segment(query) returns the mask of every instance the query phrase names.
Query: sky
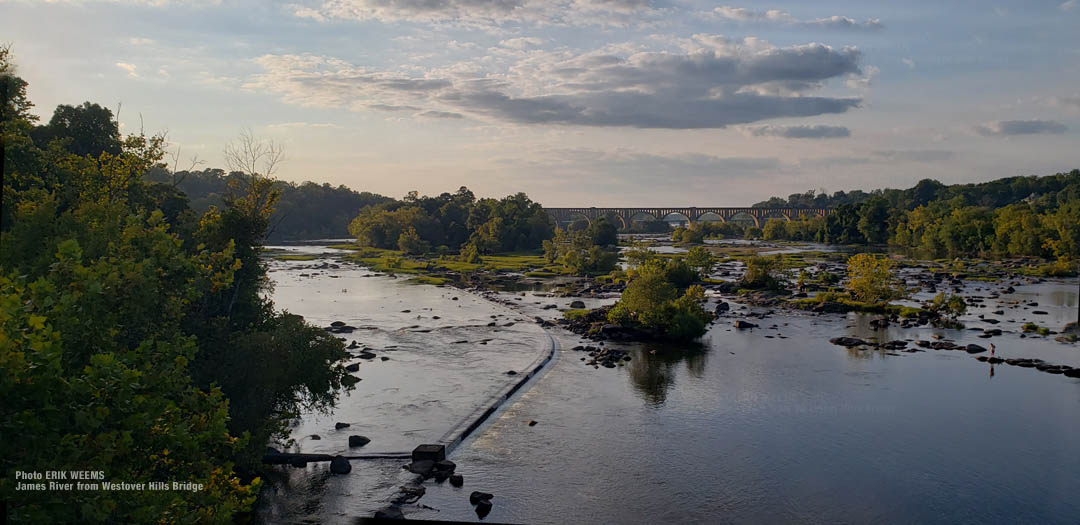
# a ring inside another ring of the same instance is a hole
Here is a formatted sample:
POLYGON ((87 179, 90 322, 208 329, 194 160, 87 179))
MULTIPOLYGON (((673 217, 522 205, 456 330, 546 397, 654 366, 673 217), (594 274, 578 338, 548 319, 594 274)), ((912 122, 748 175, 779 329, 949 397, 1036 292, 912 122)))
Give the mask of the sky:
POLYGON ((0 0, 0 42, 9 43, 36 110, 45 122, 58 104, 99 103, 118 111, 123 133, 165 131, 184 168, 196 156, 207 167, 224 167, 223 148, 244 130, 284 145, 286 158, 276 175, 284 180, 325 182, 400 198, 412 189, 431 196, 467 185, 477 195, 498 197, 521 191, 547 206, 740 206, 797 192, 909 187, 925 177, 948 183, 976 182, 1017 175, 1052 174, 1080 166, 1080 0, 847 2, 711 2, 687 0, 0 0))

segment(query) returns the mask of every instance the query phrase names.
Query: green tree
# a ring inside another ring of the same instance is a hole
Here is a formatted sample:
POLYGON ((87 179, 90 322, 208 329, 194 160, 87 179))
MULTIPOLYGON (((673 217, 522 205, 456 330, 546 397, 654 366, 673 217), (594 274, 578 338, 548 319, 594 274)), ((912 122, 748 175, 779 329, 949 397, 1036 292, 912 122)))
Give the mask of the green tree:
POLYGON ((852 256, 847 263, 849 280, 847 288, 852 297, 860 301, 871 303, 881 303, 905 297, 906 293, 898 279, 893 272, 895 264, 891 259, 863 253, 852 256))

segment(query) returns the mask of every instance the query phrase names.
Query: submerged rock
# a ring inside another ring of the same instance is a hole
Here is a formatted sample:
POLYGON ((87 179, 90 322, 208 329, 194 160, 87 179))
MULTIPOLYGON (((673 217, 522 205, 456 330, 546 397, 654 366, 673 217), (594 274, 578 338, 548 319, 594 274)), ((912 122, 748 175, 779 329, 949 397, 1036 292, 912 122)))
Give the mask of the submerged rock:
POLYGON ((470 503, 475 505, 481 501, 489 501, 494 497, 493 494, 475 491, 470 494, 470 503))

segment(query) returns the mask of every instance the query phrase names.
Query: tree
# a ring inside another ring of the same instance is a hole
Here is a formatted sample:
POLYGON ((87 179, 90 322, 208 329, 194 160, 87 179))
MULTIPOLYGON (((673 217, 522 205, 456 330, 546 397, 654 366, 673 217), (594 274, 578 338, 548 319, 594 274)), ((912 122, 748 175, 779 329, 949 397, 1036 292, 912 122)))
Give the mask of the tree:
POLYGON ((683 292, 670 280, 669 267, 657 258, 648 261, 634 272, 620 299, 608 313, 608 320, 615 324, 640 328, 653 332, 662 337, 679 340, 690 340, 705 334, 707 323, 713 318, 702 306, 705 291, 699 286, 690 286, 683 292))
POLYGON ((696 246, 687 251, 685 258, 686 264, 697 273, 699 279, 704 279, 710 276, 717 261, 710 251, 700 246, 696 246))
POLYGON ((63 105, 57 106, 48 124, 36 127, 33 132, 34 140, 42 149, 54 140, 64 141, 66 149, 77 156, 89 156, 96 159, 103 153, 118 155, 121 151, 122 143, 117 122, 109 109, 94 103, 86 102, 79 106, 63 105))
POLYGON ((410 227, 408 230, 400 234, 397 243, 399 249, 404 252, 411 255, 418 255, 423 254, 429 251, 430 245, 428 242, 421 239, 414 228, 410 227))
POLYGON ((782 262, 779 256, 775 255, 773 256, 753 256, 746 260, 746 271, 739 282, 740 286, 759 289, 764 288, 774 289, 779 287, 779 282, 775 275, 782 267, 782 262))
POLYGON ((849 258, 847 263, 849 280, 847 287, 850 294, 857 300, 870 303, 881 303, 905 297, 906 293, 898 279, 893 273, 895 263, 890 259, 865 253, 860 253, 849 258))

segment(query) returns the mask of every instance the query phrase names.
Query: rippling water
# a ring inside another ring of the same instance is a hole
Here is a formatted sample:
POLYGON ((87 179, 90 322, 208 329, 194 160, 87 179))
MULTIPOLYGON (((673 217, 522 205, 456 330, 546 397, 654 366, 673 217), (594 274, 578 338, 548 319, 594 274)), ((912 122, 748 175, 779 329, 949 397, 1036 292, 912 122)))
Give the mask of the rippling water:
MULTIPOLYGON (((942 523, 995 522, 1076 523, 1080 503, 1080 381, 1024 368, 981 363, 963 351, 892 352, 847 349, 827 343, 835 335, 890 339, 928 339, 935 333, 960 343, 989 344, 974 330, 870 328, 868 316, 775 315, 756 322, 763 328, 737 332, 730 325, 746 311, 735 304, 734 314, 717 322, 699 345, 624 344, 633 359, 617 369, 589 368, 571 348, 580 340, 557 331, 563 349, 552 367, 450 456, 466 479, 463 489, 429 482, 421 504, 402 507, 410 519, 478 520, 467 497, 473 489, 495 493, 493 512, 484 521, 518 523, 931 522, 942 523)), ((361 364, 362 389, 346 398, 333 416, 309 416, 296 429, 303 451, 341 451, 343 443, 332 430, 335 419, 360 423, 347 431, 376 437, 370 446, 394 450, 440 434, 486 392, 505 384, 502 372, 532 360, 544 334, 532 323, 487 327, 493 314, 500 324, 539 315, 551 317, 573 298, 554 298, 540 292, 507 292, 502 297, 519 305, 512 311, 446 287, 416 286, 349 268, 349 275, 300 277, 302 263, 275 263, 276 303, 321 324, 340 319, 356 326, 379 326, 356 338, 392 359, 361 364), (459 337, 471 341, 459 350, 451 343, 459 337), (302 439, 309 433, 322 433, 318 443, 302 439)), ((338 522, 379 508, 404 480, 397 462, 355 462, 350 476, 331 476, 321 467, 290 469, 263 507, 266 521, 338 522)), ((1080 367, 1080 346, 1038 337, 1020 338, 1019 327, 1030 319, 1057 331, 1078 316, 1077 279, 1022 285, 964 316, 969 327, 988 326, 978 316, 999 318, 1006 334, 992 339, 1002 357, 1034 357, 1080 367)), ((972 283, 964 295, 988 295, 1002 285, 972 283)), ((615 299, 587 299, 590 308, 615 299)))

